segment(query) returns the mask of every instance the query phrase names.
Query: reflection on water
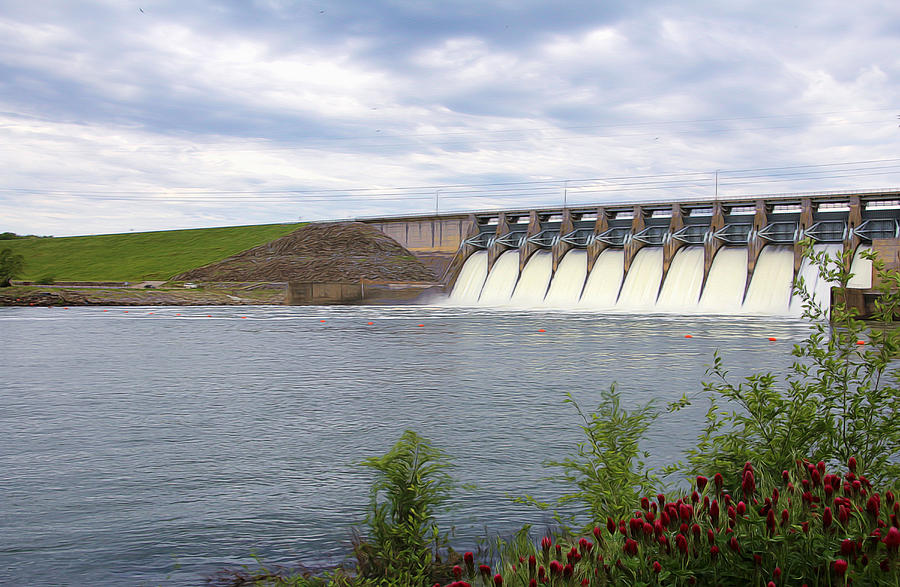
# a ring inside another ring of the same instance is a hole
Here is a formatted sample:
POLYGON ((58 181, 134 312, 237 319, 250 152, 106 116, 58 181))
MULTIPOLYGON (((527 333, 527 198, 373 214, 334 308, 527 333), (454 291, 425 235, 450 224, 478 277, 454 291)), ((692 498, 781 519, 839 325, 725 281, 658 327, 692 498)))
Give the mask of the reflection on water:
MULTIPOLYGON (((568 391, 588 409, 614 381, 631 405, 655 399, 661 403, 701 390, 700 381, 717 348, 735 376, 759 369, 784 370, 791 346, 806 334, 801 322, 697 317, 630 316, 556 312, 507 312, 443 307, 245 308, 36 308, 0 308, 4 345, 0 358, 0 456, 2 507, 0 530, 0 584, 196 584, 223 565, 248 563, 252 552, 272 561, 318 564, 340 560, 346 552, 352 524, 362 522, 370 474, 354 464, 385 451, 406 428, 414 429, 454 456, 458 481, 478 484, 478 490, 456 496, 456 508, 442 518, 442 527, 456 526, 456 543, 471 546, 484 529, 508 533, 524 523, 549 524, 547 515, 513 503, 507 497, 526 493, 549 500, 561 492, 541 463, 570 455, 579 434, 577 413, 562 401, 568 391)), ((700 404, 656 423, 647 442, 652 464, 668 463, 692 444, 707 406, 700 404)))

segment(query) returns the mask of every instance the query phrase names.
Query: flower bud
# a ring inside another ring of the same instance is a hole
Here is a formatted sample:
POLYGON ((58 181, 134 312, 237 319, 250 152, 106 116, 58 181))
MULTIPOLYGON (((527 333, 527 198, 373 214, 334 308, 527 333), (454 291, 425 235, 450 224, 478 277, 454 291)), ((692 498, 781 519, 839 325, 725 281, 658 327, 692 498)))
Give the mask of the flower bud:
POLYGON ((683 534, 679 533, 676 537, 676 546, 681 553, 686 555, 688 551, 688 547, 687 538, 683 534))
POLYGON ((716 490, 720 492, 722 488, 724 483, 724 479, 722 475, 720 473, 716 473, 714 476, 713 480, 716 487, 716 490))
POLYGON ((842 559, 837 559, 833 564, 834 572, 839 576, 843 576, 848 568, 848 562, 842 559))
POLYGON ((697 489, 701 492, 704 490, 708 482, 708 480, 706 477, 697 475, 696 479, 697 489))
POLYGON ((626 540, 626 541, 623 547, 623 551, 629 556, 633 556, 637 555, 638 551, 638 546, 636 541, 630 538, 626 540))
POLYGON ((889 553, 896 554, 900 548, 900 530, 893 525, 888 531, 882 541, 888 549, 889 553))

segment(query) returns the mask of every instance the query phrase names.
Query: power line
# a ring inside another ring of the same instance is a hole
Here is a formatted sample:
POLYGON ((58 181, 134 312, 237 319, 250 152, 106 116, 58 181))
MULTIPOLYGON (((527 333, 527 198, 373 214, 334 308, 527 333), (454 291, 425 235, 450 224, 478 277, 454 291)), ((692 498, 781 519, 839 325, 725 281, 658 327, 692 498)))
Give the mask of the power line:
MULTIPOLYGON (((336 142, 367 142, 372 144, 358 146, 358 148, 377 148, 421 146, 446 146, 467 145, 473 143, 507 143, 531 141, 571 141, 607 138, 632 138, 659 135, 660 131, 656 128, 651 132, 598 134, 594 133, 571 136, 536 137, 534 133, 604 129, 677 126, 762 120, 793 119, 846 114, 877 113, 894 110, 898 108, 834 111, 790 114, 679 120, 668 120, 543 127, 527 127, 510 129, 453 131, 429 133, 388 133, 368 135, 304 137, 305 145, 279 145, 268 139, 248 139, 257 143, 251 146, 233 145, 198 146, 194 144, 177 146, 159 145, 135 147, 102 147, 103 152, 139 154, 149 152, 165 153, 174 151, 180 154, 202 154, 208 152, 264 152, 299 151, 314 148, 318 145, 336 142), (447 138, 452 140, 424 142, 412 140, 401 142, 384 142, 394 139, 434 139, 447 138), (477 138, 482 137, 498 137, 513 133, 521 133, 527 136, 512 138, 477 138), (473 140, 452 142, 453 138, 468 137, 473 140)), ((863 121, 801 122, 791 124, 717 129, 699 128, 665 131, 671 134, 721 134, 739 131, 744 132, 793 128, 804 126, 831 126, 884 124, 884 119, 863 121)), ((62 148, 56 146, 54 150, 80 150, 78 145, 68 145, 62 148)), ((88 139, 83 148, 96 148, 95 141, 88 139)), ((22 150, 19 146, 0 150, 15 151, 22 150)), ((13 128, 13 124, 0 124, 0 128, 13 128)))
MULTIPOLYGON (((672 187, 704 180, 709 181, 714 172, 693 171, 655 174, 626 175, 563 180, 559 179, 461 184, 441 184, 418 186, 383 188, 274 189, 260 190, 213 190, 187 187, 150 190, 77 191, 73 190, 21 188, 0 188, 0 192, 17 193, 28 195, 58 195, 92 197, 117 197, 136 200, 149 195, 155 200, 178 197, 192 199, 202 196, 212 196, 217 199, 240 198, 247 196, 301 196, 305 198, 319 195, 330 198, 338 196, 390 196, 396 198, 423 196, 433 197, 435 190, 446 191, 446 196, 490 192, 498 195, 525 194, 534 189, 545 190, 558 189, 564 182, 571 189, 597 188, 598 182, 609 188, 639 185, 663 185, 672 187)), ((862 172, 877 171, 883 175, 895 171, 900 172, 900 166, 874 164, 900 162, 900 158, 889 158, 863 161, 725 170, 719 172, 720 178, 726 180, 729 174, 736 179, 764 179, 774 181, 778 179, 805 176, 815 179, 827 179, 831 177, 847 177, 869 175, 862 172), (742 175, 754 172, 758 175, 742 175)), ((733 180, 730 185, 738 185, 733 180)))

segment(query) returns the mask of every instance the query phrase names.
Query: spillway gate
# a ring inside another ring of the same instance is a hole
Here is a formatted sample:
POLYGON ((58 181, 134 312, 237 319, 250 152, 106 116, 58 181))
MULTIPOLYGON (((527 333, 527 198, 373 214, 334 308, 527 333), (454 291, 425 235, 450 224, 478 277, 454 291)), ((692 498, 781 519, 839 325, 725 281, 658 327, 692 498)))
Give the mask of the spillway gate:
POLYGON ((518 250, 520 273, 535 252, 543 250, 552 252, 552 269, 554 273, 564 255, 573 248, 587 251, 587 268, 589 273, 602 252, 610 248, 623 250, 626 275, 638 251, 646 247, 661 247, 663 251, 663 283, 677 251, 686 246, 703 246, 703 281, 705 285, 715 255, 722 247, 743 247, 747 249, 747 273, 745 290, 749 285, 762 250, 769 244, 793 246, 795 278, 801 265, 804 242, 843 245, 843 250, 851 255, 861 243, 870 244, 878 239, 900 239, 900 191, 874 194, 840 195, 821 195, 704 201, 640 203, 577 208, 521 210, 475 213, 468 215, 468 228, 447 276, 451 286, 467 257, 479 250, 487 251, 489 271, 503 252, 518 250))

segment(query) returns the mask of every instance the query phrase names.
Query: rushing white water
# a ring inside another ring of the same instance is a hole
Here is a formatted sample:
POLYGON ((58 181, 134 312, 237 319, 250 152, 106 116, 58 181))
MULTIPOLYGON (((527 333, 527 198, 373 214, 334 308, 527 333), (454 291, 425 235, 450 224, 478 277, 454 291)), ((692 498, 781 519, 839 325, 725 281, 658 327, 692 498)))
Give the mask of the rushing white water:
MULTIPOLYGON (((798 278, 802 278, 807 291, 812 293, 814 301, 826 311, 830 308, 830 294, 833 283, 822 279, 819 274, 818 267, 810 262, 808 258, 804 258, 798 273, 798 278)), ((844 246, 840 244, 820 244, 812 246, 815 253, 824 252, 832 258, 839 258, 844 246)), ((795 294, 791 300, 790 310, 792 315, 801 316, 803 309, 801 296, 795 294)))
MULTIPOLYGON (((794 255, 792 246, 767 245, 760 254, 748 288, 747 283, 748 250, 742 247, 723 247, 716 254, 704 285, 704 248, 696 246, 685 247, 677 252, 661 286, 663 255, 662 247, 646 247, 638 251, 624 280, 624 252, 620 249, 607 249, 600 254, 591 272, 587 273, 587 251, 575 249, 564 255, 554 275, 552 269, 552 254, 548 251, 537 251, 519 274, 519 251, 511 250, 502 254, 488 274, 486 251, 475 252, 464 264, 450 298, 451 304, 460 305, 573 308, 632 312, 653 311, 672 313, 798 315, 802 312, 802 299, 791 295, 794 255)), ((819 278, 816 268, 805 259, 798 272, 818 302, 827 310, 830 301, 830 284, 819 278)), ((851 287, 871 287, 871 262, 861 259, 861 249, 855 254, 852 269, 857 275, 851 282, 851 287)), ((831 256, 839 255, 843 247, 838 244, 814 245, 814 250, 827 252, 831 256)))
POLYGON ((663 262, 663 249, 659 247, 647 247, 638 251, 633 260, 625 279, 616 307, 623 310, 644 310, 651 309, 655 306, 661 283, 663 262))
POLYGON ((537 251, 527 261, 510 300, 511 305, 530 307, 541 305, 545 298, 552 275, 552 254, 548 251, 537 251))
POLYGON ((480 305, 504 305, 508 304, 517 282, 519 273, 519 250, 511 250, 503 253, 496 261, 485 281, 479 300, 480 305))
POLYGON ((575 249, 570 251, 562 258, 554 275, 549 290, 545 299, 545 305, 553 307, 571 307, 577 305, 585 285, 587 273, 587 251, 575 249))
POLYGON ((598 257, 586 283, 579 305, 595 309, 609 309, 614 307, 619 294, 622 283, 624 271, 624 254, 623 250, 606 249, 598 257))
POLYGON ((775 315, 783 315, 788 313, 791 297, 791 287, 793 279, 793 269, 794 255, 792 247, 781 245, 767 245, 761 250, 742 309, 743 313, 775 315))
POLYGON ((853 288, 867 289, 871 288, 873 284, 872 267, 872 261, 863 258, 861 254, 865 251, 871 251, 871 247, 865 247, 861 246, 856 249, 851 265, 851 272, 853 276, 848 283, 848 287, 853 288))
POLYGON ((462 305, 473 305, 477 302, 484 284, 487 277, 487 251, 476 251, 464 263, 450 296, 450 300, 454 303, 462 305))
POLYGON ((657 309, 664 311, 682 311, 686 312, 695 311, 699 301, 703 279, 704 261, 704 251, 702 247, 687 247, 679 250, 674 257, 662 287, 657 304, 657 309))

